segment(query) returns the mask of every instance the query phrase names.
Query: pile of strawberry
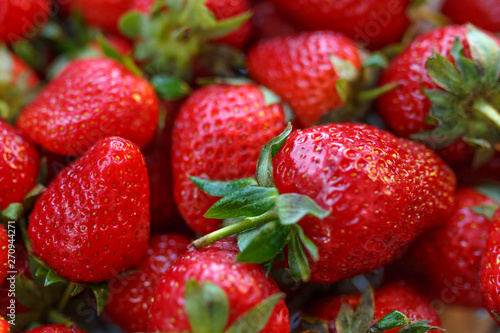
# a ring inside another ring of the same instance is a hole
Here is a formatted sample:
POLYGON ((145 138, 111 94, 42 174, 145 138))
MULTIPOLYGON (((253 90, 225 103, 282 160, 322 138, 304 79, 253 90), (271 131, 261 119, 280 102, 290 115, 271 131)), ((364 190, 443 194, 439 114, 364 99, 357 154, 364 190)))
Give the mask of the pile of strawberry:
POLYGON ((425 1, 395 0, 293 0, 1 0, 0 13, 0 332, 95 332, 260 333, 317 332, 359 333, 374 332, 411 333, 443 331, 440 314, 449 305, 487 310, 500 325, 500 38, 499 1, 445 0, 441 12, 425 1))

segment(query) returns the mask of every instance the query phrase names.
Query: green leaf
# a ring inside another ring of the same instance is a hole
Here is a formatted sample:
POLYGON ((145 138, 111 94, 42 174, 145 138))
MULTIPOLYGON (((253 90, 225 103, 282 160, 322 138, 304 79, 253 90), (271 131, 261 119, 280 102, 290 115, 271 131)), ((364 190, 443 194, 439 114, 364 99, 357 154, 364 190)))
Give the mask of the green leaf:
POLYGON ((374 298, 372 286, 368 286, 363 293, 360 299, 360 302, 356 309, 355 313, 354 328, 354 332, 363 333, 367 332, 371 326, 373 321, 374 315, 374 298))
POLYGON ((492 86, 496 85, 500 72, 500 47, 494 39, 473 25, 469 24, 467 32, 467 40, 470 45, 471 54, 472 58, 478 67, 482 75, 481 80, 486 83, 492 86))
POLYGON ((491 311, 492 314, 496 317, 497 321, 499 321, 500 323, 500 315, 495 312, 496 311, 491 311))
POLYGON ((293 277, 306 282, 310 279, 311 274, 307 258, 302 245, 300 239, 296 233, 293 233, 290 241, 288 245, 288 262, 291 273, 293 277))
POLYGON ((321 333, 328 333, 330 332, 328 324, 326 321, 316 318, 305 316, 301 316, 300 325, 300 332, 321 333))
POLYGON ((100 46, 104 54, 109 58, 113 59, 117 61, 123 65, 133 74, 139 77, 142 77, 142 73, 140 69, 136 66, 133 60, 129 57, 121 55, 102 35, 98 35, 96 39, 100 46))
POLYGON ((193 279, 186 281, 185 298, 185 307, 191 328, 193 333, 222 333, 227 323, 229 316, 229 302, 226 293, 218 286, 210 282, 200 283, 193 279))
POLYGON ((369 332, 377 332, 390 330, 399 327, 407 325, 411 322, 409 318, 401 312, 394 310, 375 323, 369 330, 369 332))
POLYGON ((71 296, 75 296, 79 294, 85 290, 86 286, 87 285, 78 283, 74 285, 76 286, 75 287, 71 293, 71 296))
MULTIPOLYGON (((443 108, 446 110, 450 109, 450 111, 454 111, 455 107, 459 105, 462 101, 460 98, 453 94, 443 90, 439 89, 422 89, 425 95, 430 101, 434 107, 438 107, 443 108)), ((451 117, 457 117, 461 114, 457 112, 450 112, 451 117)))
POLYGON ((1 211, 2 218, 6 221, 17 221, 23 216, 24 212, 24 208, 22 204, 20 203, 11 203, 6 209, 1 211))
POLYGON ((276 199, 276 206, 280 222, 284 225, 290 225, 299 222, 304 216, 309 215, 314 216, 318 218, 323 219, 329 216, 331 212, 330 210, 325 210, 315 203, 316 202, 307 196, 294 193, 280 194, 276 199))
POLYGON ((106 304, 108 297, 109 293, 109 289, 108 282, 104 281, 100 283, 96 283, 88 284, 88 285, 91 289, 96 299, 97 307, 97 313, 99 316, 102 312, 106 304))
POLYGON ((257 333, 261 331, 266 325, 277 303, 284 297, 284 293, 279 293, 269 297, 258 304, 238 318, 224 333, 257 333))
POLYGON ((335 71, 339 78, 347 80, 349 82, 353 82, 357 80, 360 74, 358 69, 348 60, 340 58, 330 53, 329 56, 330 60, 335 71))
POLYGON ((191 87, 185 82, 177 78, 170 76, 162 75, 158 75, 153 77, 150 81, 156 92, 160 98, 173 101, 181 99, 189 95, 191 91, 191 87))
POLYGON ((67 283, 68 281, 68 280, 62 277, 56 272, 52 269, 50 269, 45 278, 44 286, 48 286, 53 284, 56 283, 67 283))
POLYGON ((252 12, 248 11, 239 15, 228 18, 223 20, 217 21, 217 24, 213 27, 205 31, 201 34, 204 38, 209 39, 215 39, 224 37, 235 31, 240 27, 248 20, 253 16, 252 12))
POLYGON ((255 178, 247 178, 231 181, 216 181, 190 176, 189 179, 199 188, 206 193, 213 196, 219 197, 223 197, 228 195, 242 188, 249 186, 254 186, 258 185, 255 178))
POLYGON ((37 265, 37 269, 35 275, 37 277, 43 277, 45 281, 45 279, 48 274, 50 270, 50 269, 47 268, 41 265, 37 265))
POLYGON ((274 187, 273 173, 273 169, 272 160, 284 144, 287 139, 292 131, 292 126, 289 122, 284 131, 278 136, 272 139, 272 140, 262 147, 257 165, 257 169, 256 174, 257 181, 260 186, 269 187, 274 187))
POLYGON ((493 217, 496 212, 499 208, 499 206, 497 205, 478 205, 480 206, 476 206, 472 207, 472 211, 487 218, 488 220, 492 220, 493 217))
POLYGON ((314 242, 306 236, 302 228, 298 225, 293 226, 302 244, 306 249, 309 253, 309 254, 314 261, 318 261, 319 259, 319 254, 318 249, 314 242))
POLYGON ((224 197, 218 201, 208 210, 204 216, 208 218, 225 219, 245 216, 246 217, 254 217, 263 214, 275 205, 275 200, 278 193, 275 188, 249 186, 238 190, 224 197))
POLYGON ((39 309, 43 307, 44 303, 40 293, 34 282, 30 279, 26 278, 23 273, 17 275, 15 281, 15 285, 16 299, 24 306, 30 309, 39 309))
POLYGON ((23 199, 23 205, 26 211, 30 211, 34 206, 36 202, 37 199, 46 191, 46 187, 41 184, 36 184, 28 193, 23 199))
POLYGON ((281 252, 287 243, 288 236, 290 233, 291 227, 287 226, 283 226, 277 221, 268 223, 260 228, 255 233, 250 241, 238 255, 236 261, 249 263, 262 264, 272 259, 281 252))
POLYGON ((479 186, 475 187, 477 191, 500 204, 500 186, 494 183, 484 183, 479 186))
POLYGON ((428 321, 421 320, 423 321, 418 321, 407 325, 401 328, 397 333, 424 333, 433 330, 446 331, 443 329, 438 327, 430 326, 428 321))
POLYGON ((119 29, 122 34, 132 39, 138 38, 141 34, 143 26, 145 25, 147 20, 141 12, 135 11, 129 11, 120 18, 119 25, 119 29))
POLYGON ((435 149, 443 148, 455 142, 459 138, 466 132, 466 120, 458 118, 455 122, 447 122, 431 130, 411 135, 411 138, 425 143, 435 149))
POLYGON ((346 303, 343 303, 340 308, 339 312, 335 321, 335 327, 338 333, 356 333, 350 328, 353 326, 353 322, 355 318, 354 314, 354 310, 346 303))
POLYGON ((385 55, 381 52, 375 52, 370 55, 368 59, 366 59, 363 63, 363 67, 370 67, 387 68, 389 64, 389 61, 386 55, 385 55))
POLYGON ((450 61, 440 54, 435 53, 426 61, 426 68, 429 75, 434 82, 440 87, 451 93, 455 94, 459 96, 464 96, 471 92, 467 87, 465 83, 463 78, 454 65, 450 61))
POLYGON ((465 57, 463 51, 463 46, 458 35, 455 39, 454 45, 451 53, 455 60, 457 66, 461 73, 465 83, 469 91, 473 91, 478 86, 480 76, 477 68, 473 61, 465 57))
POLYGON ((243 252, 246 247, 251 243, 253 239, 261 230, 264 226, 262 226, 262 227, 249 230, 245 232, 238 234, 237 238, 238 242, 238 247, 241 253, 242 252, 243 252))
POLYGON ((336 88, 336 91, 340 98, 343 102, 347 102, 352 93, 351 90, 350 82, 346 79, 345 78, 341 78, 337 80, 335 88, 336 88))

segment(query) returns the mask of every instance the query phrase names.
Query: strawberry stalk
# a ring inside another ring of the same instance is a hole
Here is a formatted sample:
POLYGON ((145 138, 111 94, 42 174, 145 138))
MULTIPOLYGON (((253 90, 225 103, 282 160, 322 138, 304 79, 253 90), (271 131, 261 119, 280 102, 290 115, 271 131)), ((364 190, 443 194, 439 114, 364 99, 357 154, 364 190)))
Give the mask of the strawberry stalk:
POLYGON ((74 291, 77 285, 76 283, 71 282, 67 285, 62 298, 61 299, 58 304, 57 309, 59 312, 63 312, 72 296, 73 291, 74 291))

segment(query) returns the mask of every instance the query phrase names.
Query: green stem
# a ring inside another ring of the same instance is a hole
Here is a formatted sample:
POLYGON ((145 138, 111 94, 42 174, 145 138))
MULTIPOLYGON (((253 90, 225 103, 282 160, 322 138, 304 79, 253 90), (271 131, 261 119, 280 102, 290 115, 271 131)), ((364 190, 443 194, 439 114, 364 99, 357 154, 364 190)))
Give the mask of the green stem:
POLYGON ((75 324, 70 320, 63 316, 60 312, 53 309, 50 309, 48 313, 48 318, 52 323, 65 325, 69 327, 70 326, 71 326, 75 324))
POLYGON ((481 115, 487 118, 492 122, 499 128, 500 128, 500 115, 499 111, 490 104, 484 100, 481 99, 476 101, 473 106, 474 110, 481 115))
POLYGON ((358 99, 362 101, 374 100, 375 99, 395 89, 399 86, 399 83, 392 83, 373 89, 364 91, 358 94, 358 99))
POLYGON ((274 208, 259 216, 255 217, 249 217, 237 223, 228 226, 206 235, 194 241, 191 245, 195 247, 196 249, 200 249, 216 242, 220 240, 236 234, 262 226, 272 221, 278 220, 276 208, 274 208))
POLYGON ((63 296, 58 305, 57 309, 59 312, 63 312, 68 302, 71 297, 71 295, 76 286, 76 284, 72 282, 70 282, 66 288, 63 296))

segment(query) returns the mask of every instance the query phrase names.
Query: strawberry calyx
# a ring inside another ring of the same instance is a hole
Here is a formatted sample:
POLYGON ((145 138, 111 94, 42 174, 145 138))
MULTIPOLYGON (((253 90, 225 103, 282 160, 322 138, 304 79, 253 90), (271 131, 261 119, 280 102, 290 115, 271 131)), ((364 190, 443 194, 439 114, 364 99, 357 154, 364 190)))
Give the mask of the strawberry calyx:
POLYGON ((185 309, 190 325, 192 329, 189 333, 201 333, 205 332, 216 333, 235 333, 243 331, 253 333, 260 332, 266 325, 278 301, 284 297, 284 293, 277 293, 265 299, 242 315, 226 329, 228 322, 230 310, 228 297, 223 289, 209 281, 201 283, 194 279, 191 279, 186 282, 185 295, 185 309))
POLYGON ((215 181, 194 177, 189 177, 201 190, 213 196, 223 197, 206 212, 205 217, 237 222, 202 237, 192 243, 195 248, 199 249, 232 235, 238 234, 238 245, 241 251, 235 260, 242 262, 261 264, 266 264, 269 271, 275 261, 283 257, 283 250, 288 244, 288 271, 295 279, 307 281, 310 277, 310 270, 305 249, 313 260, 318 260, 319 256, 317 247, 304 233, 301 227, 297 224, 304 216, 309 215, 319 218, 326 218, 331 212, 320 207, 309 197, 294 193, 280 194, 274 183, 273 174, 273 159, 286 141, 292 130, 290 123, 282 134, 273 139, 262 148, 257 165, 257 170, 255 178, 249 178, 232 181, 215 181))
POLYGON ((491 221, 495 213, 500 207, 500 186, 496 183, 491 182, 489 183, 485 183, 475 187, 475 190, 480 193, 492 200, 495 203, 485 205, 481 205, 472 207, 472 211, 478 214, 482 215, 491 221))
POLYGON ((460 138, 475 149, 474 166, 480 166, 487 162, 500 148, 500 47, 494 39, 474 26, 469 24, 467 31, 466 40, 470 46, 471 60, 465 56, 462 42, 457 36, 453 47, 452 54, 455 64, 450 61, 440 54, 435 53, 426 61, 426 68, 429 76, 440 89, 422 89, 432 105, 426 122, 430 125, 435 125, 434 129, 425 132, 414 134, 412 138, 421 141, 434 148, 441 149, 454 143, 460 138))

